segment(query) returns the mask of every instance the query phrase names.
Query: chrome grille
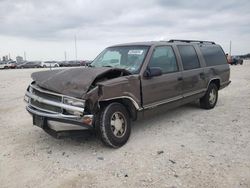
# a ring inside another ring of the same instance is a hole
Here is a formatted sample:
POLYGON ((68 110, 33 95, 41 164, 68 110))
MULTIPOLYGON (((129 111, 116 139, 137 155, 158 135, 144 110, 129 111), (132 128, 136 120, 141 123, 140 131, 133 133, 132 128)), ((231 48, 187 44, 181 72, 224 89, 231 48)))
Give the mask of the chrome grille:
POLYGON ((35 107, 36 108, 40 109, 41 110, 48 111, 54 113, 54 112, 61 113, 62 111, 63 110, 59 107, 54 106, 42 103, 39 102, 34 100, 35 99, 31 99, 30 101, 31 105, 35 107))
MULTIPOLYGON (((45 99, 56 102, 62 102, 62 96, 60 95, 55 94, 51 92, 47 92, 47 90, 44 90, 39 87, 35 85, 31 85, 29 91, 33 94, 44 99, 45 99)), ((30 105, 33 107, 43 111, 47 111, 53 113, 62 113, 62 108, 55 106, 43 103, 40 102, 31 98, 30 101, 30 105)))
POLYGON ((56 114, 63 117, 66 116, 70 118, 81 118, 84 113, 84 107, 74 106, 69 103, 65 103, 65 98, 78 101, 85 102, 84 100, 79 99, 57 93, 52 92, 45 89, 41 88, 35 84, 31 84, 28 88, 25 95, 26 99, 25 100, 28 104, 29 109, 32 109, 40 113, 41 112, 45 112, 51 114, 56 114))
POLYGON ((62 100, 62 96, 50 94, 51 93, 45 93, 40 91, 35 87, 33 87, 32 92, 34 94, 45 99, 51 100, 54 101, 61 102, 62 100))

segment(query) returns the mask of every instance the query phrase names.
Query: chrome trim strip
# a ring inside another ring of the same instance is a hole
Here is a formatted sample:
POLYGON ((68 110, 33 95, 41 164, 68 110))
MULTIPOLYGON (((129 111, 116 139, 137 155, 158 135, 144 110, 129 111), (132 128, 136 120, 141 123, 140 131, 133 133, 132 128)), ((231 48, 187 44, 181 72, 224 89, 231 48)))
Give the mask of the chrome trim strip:
POLYGON ((169 99, 163 100, 159 102, 152 103, 148 105, 144 106, 144 109, 153 108, 160 105, 175 101, 184 98, 182 97, 184 96, 180 95, 169 99))
POLYGON ((197 94, 202 93, 200 92, 204 92, 207 90, 205 89, 201 89, 196 91, 190 92, 189 92, 183 95, 184 98, 187 97, 197 94))
POLYGON ((176 101, 181 99, 184 98, 197 94, 201 93, 202 92, 206 91, 206 89, 202 89, 197 91, 191 92, 189 92, 183 95, 180 95, 169 99, 163 100, 159 102, 152 103, 148 105, 144 106, 144 109, 154 108, 154 107, 164 104, 176 101))
MULTIPOLYGON (((82 100, 81 99, 73 97, 66 95, 64 95, 52 92, 45 90, 32 84, 28 85, 36 90, 40 91, 40 92, 49 94, 57 96, 62 97, 62 101, 64 97, 78 100, 82 100)), ((84 101, 83 99, 82 101, 84 101)))
POLYGON ((138 104, 132 97, 126 96, 121 96, 117 97, 111 98, 100 100, 100 102, 103 101, 107 101, 115 99, 120 99, 125 98, 131 100, 131 101, 137 110, 142 110, 142 108, 140 108, 138 104))
POLYGON ((29 106, 40 111, 41 111, 53 114, 59 114, 56 112, 45 109, 43 109, 34 105, 33 106, 30 102, 29 105, 29 106))
POLYGON ((30 87, 34 88, 36 90, 40 91, 40 92, 49 94, 61 97, 63 97, 63 95, 56 93, 51 92, 40 88, 32 84, 30 84, 30 87))
POLYGON ((61 119, 79 119, 79 116, 70 115, 66 115, 58 113, 54 114, 47 113, 40 111, 34 109, 28 106, 26 106, 26 110, 31 113, 34 114, 44 117, 56 118, 61 119))
POLYGON ((72 111, 76 111, 82 113, 84 112, 84 108, 77 107, 61 103, 45 99, 30 93, 27 91, 25 95, 39 102, 50 105, 62 108, 68 110, 72 111))

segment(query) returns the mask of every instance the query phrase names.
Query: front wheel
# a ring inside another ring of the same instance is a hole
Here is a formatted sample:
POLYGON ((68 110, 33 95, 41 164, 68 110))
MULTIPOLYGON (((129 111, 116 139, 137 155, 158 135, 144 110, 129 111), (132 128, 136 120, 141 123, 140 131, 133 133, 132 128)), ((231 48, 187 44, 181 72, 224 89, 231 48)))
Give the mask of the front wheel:
POLYGON ((111 103, 101 109, 96 127, 97 131, 98 132, 103 143, 111 147, 116 148, 123 146, 128 140, 130 135, 131 130, 131 126, 129 114, 127 110, 122 104, 118 103, 111 103))
POLYGON ((211 109, 214 108, 217 102, 218 98, 218 90, 217 86, 213 83, 211 83, 208 88, 206 94, 201 98, 200 99, 200 104, 201 108, 207 109, 211 109))

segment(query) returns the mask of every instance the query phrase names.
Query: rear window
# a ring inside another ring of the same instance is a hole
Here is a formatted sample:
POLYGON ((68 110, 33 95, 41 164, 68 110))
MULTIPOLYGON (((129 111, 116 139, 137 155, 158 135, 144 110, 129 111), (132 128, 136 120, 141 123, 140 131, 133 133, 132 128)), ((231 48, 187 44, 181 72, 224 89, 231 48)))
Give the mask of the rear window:
POLYGON ((200 67, 200 64, 195 50, 193 46, 189 45, 179 45, 178 47, 181 57, 184 70, 186 70, 195 69, 200 67))
POLYGON ((206 62, 206 65, 209 66, 221 65, 222 64, 227 64, 226 56, 225 55, 221 47, 216 45, 203 45, 201 46, 200 47, 201 51, 206 62))

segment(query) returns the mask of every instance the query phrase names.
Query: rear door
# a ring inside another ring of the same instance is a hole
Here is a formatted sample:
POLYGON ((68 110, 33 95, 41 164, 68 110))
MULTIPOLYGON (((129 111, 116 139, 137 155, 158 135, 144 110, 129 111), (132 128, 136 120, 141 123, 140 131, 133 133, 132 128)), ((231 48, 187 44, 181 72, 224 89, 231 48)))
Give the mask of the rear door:
POLYGON ((193 45, 177 45, 183 68, 182 76, 183 80, 182 89, 183 97, 187 97, 192 95, 201 93, 205 91, 206 83, 205 79, 204 68, 202 68, 200 61, 197 55, 197 53, 193 45))
POLYGON ((149 78, 142 77, 141 81, 142 87, 142 92, 143 108, 149 108, 154 107, 158 105, 174 101, 182 98, 181 91, 182 81, 177 79, 181 78, 181 73, 177 64, 176 57, 172 47, 167 45, 165 46, 159 46, 155 47, 150 60, 147 67, 157 67, 162 69, 163 75, 149 78))

